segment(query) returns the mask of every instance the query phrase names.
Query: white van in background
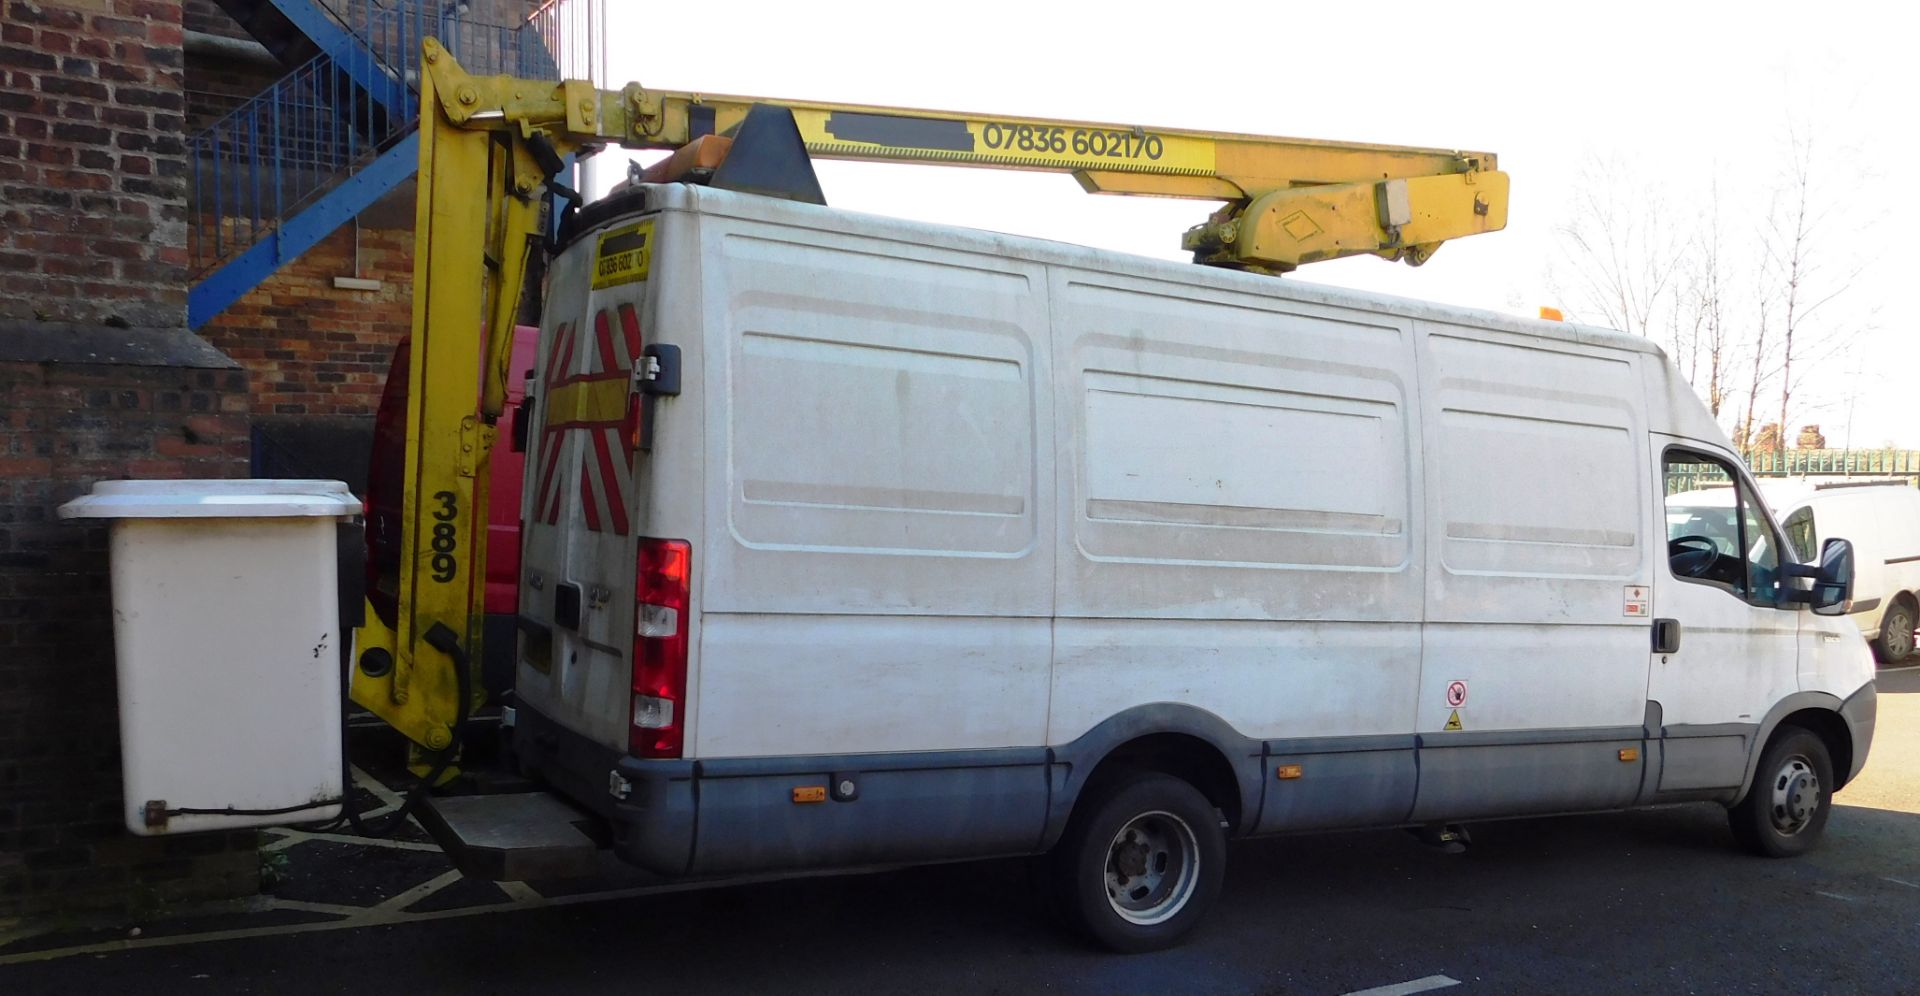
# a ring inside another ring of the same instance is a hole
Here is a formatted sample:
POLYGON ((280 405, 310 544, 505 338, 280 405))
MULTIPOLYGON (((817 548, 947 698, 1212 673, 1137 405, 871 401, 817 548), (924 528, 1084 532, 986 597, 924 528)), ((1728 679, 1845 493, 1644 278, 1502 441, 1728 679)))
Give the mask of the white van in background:
POLYGON ((832 868, 1050 852, 1062 910, 1097 941, 1124 951, 1167 946, 1191 927, 1221 886, 1229 838, 1337 828, 1415 826, 1706 799, 1728 805, 1737 838, 1763 855, 1803 853, 1819 838, 1835 792, 1865 763, 1876 713, 1872 660, 1843 613, 1852 571, 1847 541, 1826 538, 1819 568, 1795 564, 1729 443, 1670 363, 1643 338, 689 186, 641 187, 585 208, 550 270, 538 368, 531 385, 514 745, 526 767, 604 819, 620 855, 667 876, 832 868), (1731 545, 1670 530, 1669 495, 1712 473, 1729 480, 1731 545), (599 265, 642 246, 639 266, 599 265))
POLYGON ((1920 626, 1920 489, 1907 480, 1847 480, 1830 482, 1762 481, 1761 490, 1778 514, 1789 541, 1801 552, 1801 560, 1811 559, 1824 537, 1844 536, 1854 543, 1856 574, 1851 616, 1885 664, 1908 662, 1915 654, 1915 629, 1920 626))

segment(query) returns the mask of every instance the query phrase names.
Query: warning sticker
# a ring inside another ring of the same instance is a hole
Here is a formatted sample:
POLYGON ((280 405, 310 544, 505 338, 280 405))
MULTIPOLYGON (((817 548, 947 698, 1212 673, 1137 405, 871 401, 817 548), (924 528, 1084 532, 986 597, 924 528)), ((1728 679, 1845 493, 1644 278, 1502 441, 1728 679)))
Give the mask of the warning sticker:
POLYGON ((596 290, 647 279, 649 272, 654 222, 650 219, 603 233, 599 235, 591 287, 596 290))
POLYGON ((1444 727, 1444 731, 1453 732, 1461 731, 1464 729, 1458 709, 1454 709, 1451 713, 1449 718, 1444 727))
POLYGON ((1649 592, 1648 586, 1640 585, 1628 585, 1623 588, 1624 601, 1623 615, 1627 617, 1646 617, 1650 615, 1649 592))
POLYGON ((1467 700, 1467 685, 1465 681, 1456 680, 1449 683, 1446 692, 1446 699, 1449 706, 1456 708, 1465 704, 1467 700))

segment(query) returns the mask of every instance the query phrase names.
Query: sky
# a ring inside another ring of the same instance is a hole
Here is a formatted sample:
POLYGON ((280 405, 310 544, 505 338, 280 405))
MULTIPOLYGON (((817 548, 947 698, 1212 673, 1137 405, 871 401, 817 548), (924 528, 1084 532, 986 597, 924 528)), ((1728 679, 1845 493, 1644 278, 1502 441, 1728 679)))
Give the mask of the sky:
MULTIPOLYGON (((1583 318, 1559 251, 1578 197, 1599 182, 1652 206, 1678 230, 1693 224, 1718 186, 1722 233, 1732 255, 1756 252, 1791 126, 1814 139, 1821 278, 1847 284, 1805 335, 1838 345, 1808 371, 1788 423, 1819 422, 1830 445, 1920 447, 1920 331, 1908 320, 1902 294, 1920 264, 1920 207, 1905 168, 1920 161, 1910 51, 1920 15, 1894 3, 1420 4, 1005 3, 727 3, 725 21, 626 0, 609 0, 606 86, 636 81, 650 87, 1488 151, 1513 179, 1508 229, 1449 243, 1419 269, 1368 257, 1315 264, 1288 278, 1528 315, 1547 304, 1583 318)), ((816 166, 829 204, 853 210, 996 230, 1179 260, 1179 235, 1213 208, 1205 202, 1086 196, 1069 175, 822 161, 816 166)))

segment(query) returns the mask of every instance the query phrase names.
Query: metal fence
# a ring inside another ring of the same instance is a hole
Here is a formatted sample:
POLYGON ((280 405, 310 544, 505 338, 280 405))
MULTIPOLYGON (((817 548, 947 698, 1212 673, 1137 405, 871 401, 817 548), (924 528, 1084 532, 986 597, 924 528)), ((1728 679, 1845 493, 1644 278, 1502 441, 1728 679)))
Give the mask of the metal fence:
MULTIPOLYGON (((1911 484, 1920 487, 1920 450, 1888 450, 1795 449, 1749 452, 1742 455, 1752 475, 1758 479, 1779 478, 1905 478, 1911 484)), ((1685 470, 1668 470, 1665 483, 1665 494, 1728 486, 1730 481, 1726 474, 1710 463, 1685 464, 1685 470)))
POLYGON ((546 54, 559 79, 587 79, 600 87, 607 87, 605 5, 597 0, 545 0, 526 20, 518 31, 522 46, 531 46, 546 54))
POLYGON ((258 241, 288 215, 296 211, 414 123, 354 83, 343 65, 321 54, 189 140, 192 194, 191 266, 197 272, 204 271, 258 241))
POLYGON ((423 0, 325 0, 313 8, 315 20, 302 26, 324 51, 188 140, 191 169, 190 269, 202 276, 251 246, 416 127, 420 44, 426 37, 437 37, 469 73, 555 80, 590 77, 597 66, 600 6, 595 0, 550 0, 521 22, 494 24, 467 17, 466 7, 423 0))
POLYGON ((1748 466, 1756 476, 1774 477, 1853 476, 1896 476, 1920 478, 1920 450, 1901 450, 1790 449, 1751 452, 1744 454, 1748 466))

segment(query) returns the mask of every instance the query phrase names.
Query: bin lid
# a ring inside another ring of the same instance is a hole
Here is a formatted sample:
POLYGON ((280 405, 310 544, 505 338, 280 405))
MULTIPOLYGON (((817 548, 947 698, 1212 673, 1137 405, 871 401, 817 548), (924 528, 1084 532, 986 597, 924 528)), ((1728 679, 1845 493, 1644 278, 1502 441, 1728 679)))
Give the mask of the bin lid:
POLYGON ((91 494, 71 500, 58 508, 59 518, 186 518, 333 517, 359 515, 362 511, 361 501, 352 495, 344 482, 323 480, 254 479, 189 479, 181 480, 115 480, 96 482, 91 494))

